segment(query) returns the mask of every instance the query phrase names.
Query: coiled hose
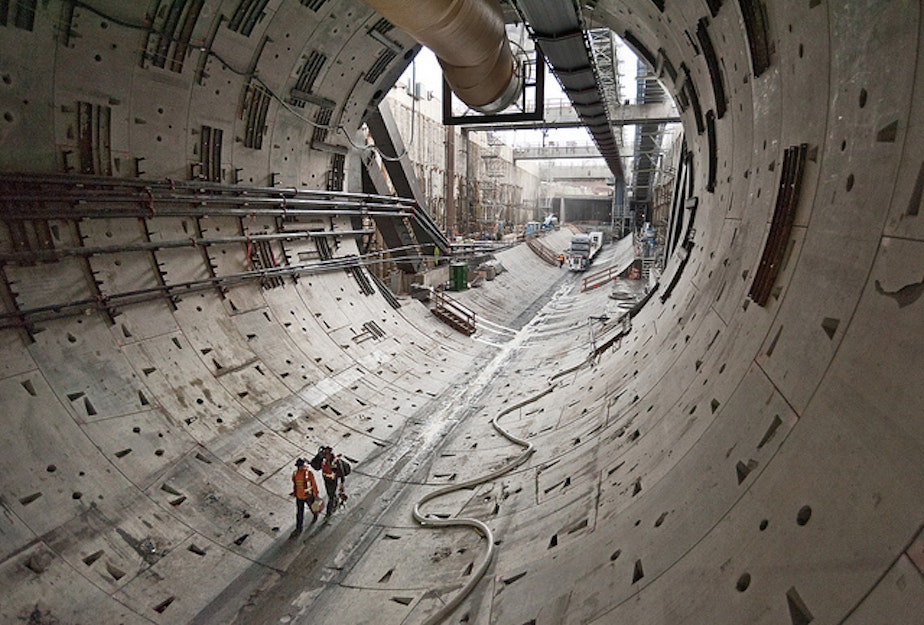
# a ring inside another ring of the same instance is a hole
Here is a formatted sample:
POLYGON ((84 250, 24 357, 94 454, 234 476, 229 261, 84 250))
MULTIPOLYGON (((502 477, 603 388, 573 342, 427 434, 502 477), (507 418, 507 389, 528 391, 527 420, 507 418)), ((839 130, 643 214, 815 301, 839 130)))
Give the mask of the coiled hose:
POLYGON ((487 524, 477 518, 463 517, 444 519, 434 518, 420 512, 420 508, 427 503, 439 497, 456 491, 473 487, 499 478, 525 463, 535 451, 533 443, 513 435, 498 425, 501 418, 538 400, 553 391, 557 387, 556 379, 581 367, 587 363, 581 363, 573 367, 557 373, 550 378, 548 387, 526 399, 503 410, 491 420, 491 424, 496 431, 507 440, 524 448, 518 456, 497 470, 485 475, 438 489, 426 495, 415 504, 412 517, 423 527, 430 528, 461 527, 470 527, 486 539, 488 546, 487 553, 478 567, 473 571, 470 579, 456 596, 425 621, 423 625, 437 625, 453 612, 467 597, 478 583, 492 562, 496 551, 494 533, 487 524))

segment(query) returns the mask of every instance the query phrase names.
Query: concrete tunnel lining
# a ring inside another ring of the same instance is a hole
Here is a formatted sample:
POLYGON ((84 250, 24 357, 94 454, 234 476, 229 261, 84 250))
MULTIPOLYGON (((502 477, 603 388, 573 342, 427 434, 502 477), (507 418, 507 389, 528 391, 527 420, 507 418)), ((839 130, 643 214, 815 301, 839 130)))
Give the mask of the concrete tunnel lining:
MULTIPOLYGON (((677 81, 661 76, 682 110, 698 205, 689 257, 670 298, 653 297, 633 321, 630 335, 506 424, 538 448, 528 464, 490 485, 428 504, 439 514, 470 514, 490 523, 500 542, 488 575, 447 622, 497 623, 916 622, 924 607, 921 336, 923 119, 922 8, 915 2, 836 1, 627 3, 612 0, 585 7, 586 22, 630 35, 661 66, 677 69, 677 81), (786 256, 765 308, 747 298, 772 221, 784 149, 806 143, 808 155, 786 256), (762 8, 770 56, 758 73, 743 14, 762 8), (710 68, 696 38, 703 23, 720 62, 710 68), (719 68, 727 109, 718 117, 713 86, 719 68)), ((502 330, 468 339, 437 323, 421 305, 392 309, 380 295, 363 295, 349 274, 324 274, 264 291, 258 284, 124 307, 111 325, 100 313, 43 322, 31 343, 16 329, 3 329, 0 390, 5 430, 0 487, 0 621, 129 623, 307 622, 334 614, 343 622, 422 623, 456 592, 483 546, 472 532, 420 530, 409 517, 413 502, 440 483, 481 472, 516 452, 490 432, 489 418, 545 384, 550 373, 582 363, 588 354, 587 319, 612 305, 605 289, 582 294, 522 245, 500 256, 509 271, 465 300, 496 326, 506 326, 535 302, 549 298, 487 390, 468 387, 514 334, 502 330), (292 460, 328 440, 356 461, 348 511, 301 541, 285 541, 293 517, 288 495, 292 460), (370 320, 386 332, 381 340, 353 341, 370 320)), ((383 44, 366 33, 379 19, 359 2, 266 2, 261 20, 233 19, 252 2, 181 3, 194 41, 208 42, 210 53, 191 48, 178 72, 167 62, 178 41, 167 38, 167 55, 142 57, 146 10, 113 2, 42 4, 30 29, 13 18, 0 30, 3 125, 0 170, 50 174, 83 166, 73 129, 85 110, 109 123, 112 176, 185 180, 205 127, 226 129, 220 160, 232 182, 324 188, 337 154, 352 148, 338 128, 353 129, 409 60, 398 53, 386 62, 383 44), (303 78, 321 100, 285 107, 264 92, 285 93, 303 78), (304 71, 318 55, 326 58, 316 76, 304 71)), ((3 265, 16 303, 25 307, 86 296, 85 266, 73 259, 52 263, 3 265)), ((103 289, 129 289, 155 281, 150 255, 125 252, 88 261, 103 289)), ((58 244, 99 245, 140 239, 134 219, 85 222, 77 233, 61 226, 58 244)), ((199 249, 168 250, 156 256, 166 280, 179 282, 208 274, 199 249)), ((213 250, 214 271, 229 274, 247 263, 237 243, 213 250)), ((152 215, 152 241, 187 236, 190 222, 152 215)), ((216 217, 203 225, 210 233, 235 231, 236 222, 216 217)), ((408 35, 386 31, 400 49, 415 50, 408 35)), ((148 16, 159 29, 171 18, 154 7, 148 16)), ((358 252, 353 240, 344 237, 338 256, 358 252)), ((349 184, 356 159, 349 155, 342 178, 349 184)), ((0 227, 3 252, 11 248, 9 231, 0 227)), ((274 227, 259 217, 253 232, 274 227)), ((674 257, 663 279, 680 269, 674 257)))

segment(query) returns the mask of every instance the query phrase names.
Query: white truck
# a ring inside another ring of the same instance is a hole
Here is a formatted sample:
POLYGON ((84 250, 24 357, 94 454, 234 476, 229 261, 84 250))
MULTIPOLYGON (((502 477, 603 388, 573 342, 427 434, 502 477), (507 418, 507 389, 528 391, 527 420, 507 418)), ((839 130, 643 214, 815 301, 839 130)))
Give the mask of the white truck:
POLYGON ((602 247, 603 243, 603 233, 596 230, 595 232, 576 234, 572 238, 568 256, 569 268, 572 271, 585 271, 589 266, 602 247))

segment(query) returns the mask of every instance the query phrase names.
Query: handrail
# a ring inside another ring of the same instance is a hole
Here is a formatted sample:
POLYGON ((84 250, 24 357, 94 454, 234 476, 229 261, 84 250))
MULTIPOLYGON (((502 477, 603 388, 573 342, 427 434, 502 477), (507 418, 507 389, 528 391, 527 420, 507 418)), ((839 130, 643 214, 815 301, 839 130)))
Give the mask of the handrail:
POLYGON ((610 265, 610 266, 602 270, 584 277, 582 281, 582 287, 581 291, 583 292, 593 288, 596 288, 605 283, 618 278, 621 271, 617 267, 617 265, 610 265))
POLYGON ((536 237, 527 237, 526 242, 528 247, 542 259, 551 265, 554 266, 558 264, 557 255, 545 245, 538 241, 536 237))

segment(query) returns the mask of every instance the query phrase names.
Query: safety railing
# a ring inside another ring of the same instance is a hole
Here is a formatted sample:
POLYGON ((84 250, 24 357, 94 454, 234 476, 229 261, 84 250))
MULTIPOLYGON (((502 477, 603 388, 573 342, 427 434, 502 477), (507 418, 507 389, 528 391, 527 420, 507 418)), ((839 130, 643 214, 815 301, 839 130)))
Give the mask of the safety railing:
POLYGON ((621 271, 617 265, 612 265, 602 270, 586 276, 582 280, 582 292, 596 288, 618 278, 621 271))
POLYGON ((535 237, 527 237, 526 241, 529 248, 543 260, 549 264, 554 266, 558 265, 558 257, 552 250, 542 243, 535 237))
POLYGON ((436 316, 457 330, 468 335, 474 334, 476 327, 476 317, 475 313, 447 295, 443 292, 436 292, 434 299, 434 306, 430 311, 436 316))

